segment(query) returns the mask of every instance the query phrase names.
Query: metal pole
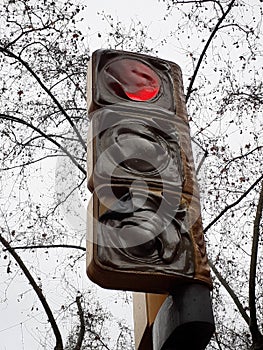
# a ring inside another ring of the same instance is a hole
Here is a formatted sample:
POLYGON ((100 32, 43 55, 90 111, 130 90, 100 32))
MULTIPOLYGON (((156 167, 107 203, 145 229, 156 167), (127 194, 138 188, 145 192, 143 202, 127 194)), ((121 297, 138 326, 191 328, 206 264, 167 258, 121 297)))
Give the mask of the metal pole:
POLYGON ((189 284, 177 288, 176 292, 172 295, 169 295, 161 307, 155 319, 152 332, 153 340, 153 350, 204 350, 209 342, 215 329, 209 288, 207 286, 199 284, 189 284))

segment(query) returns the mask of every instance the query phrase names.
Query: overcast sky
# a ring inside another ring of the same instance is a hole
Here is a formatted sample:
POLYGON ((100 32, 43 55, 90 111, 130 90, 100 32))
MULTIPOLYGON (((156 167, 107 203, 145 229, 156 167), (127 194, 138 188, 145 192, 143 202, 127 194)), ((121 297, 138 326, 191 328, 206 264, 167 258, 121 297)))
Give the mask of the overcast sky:
MULTIPOLYGON (((87 44, 91 53, 97 49, 107 47, 107 34, 110 28, 108 23, 102 20, 102 11, 106 15, 110 14, 114 19, 122 22, 124 26, 129 25, 133 20, 136 24, 140 20, 144 26, 148 27, 148 36, 152 38, 157 44, 158 56, 162 58, 174 61, 180 64, 180 57, 176 55, 176 50, 172 42, 164 47, 159 46, 158 43, 168 34, 172 27, 172 23, 175 19, 171 17, 167 21, 163 21, 166 7, 162 2, 158 2, 154 0, 135 0, 131 1, 109 0, 86 0, 87 8, 85 12, 84 21, 81 22, 80 28, 86 35, 87 44), (101 34, 100 38, 97 33, 101 34)), ((20 302, 18 302, 20 298, 19 293, 26 289, 29 290, 28 283, 23 276, 19 280, 20 285, 14 285, 9 288, 7 298, 9 303, 0 305, 0 350, 30 350, 41 349, 35 334, 34 328, 39 325, 39 321, 30 316, 30 308, 32 304, 32 293, 26 293, 20 302)), ((127 305, 120 299, 116 302, 117 291, 106 291, 101 290, 101 303, 105 306, 109 306, 114 314, 118 317, 126 318, 129 324, 133 324, 132 315, 132 305, 127 305)), ((76 285, 81 285, 81 288, 88 288, 90 283, 85 273, 85 266, 83 266, 83 278, 76 281, 76 285)), ((48 297, 52 296, 52 301, 59 304, 59 296, 52 295, 52 286, 50 286, 48 297)), ((44 253, 39 251, 37 254, 38 261, 45 259, 44 253)), ((83 202, 82 213, 82 221, 85 221, 85 206, 83 202)), ((39 315, 43 314, 45 323, 45 316, 42 312, 42 307, 39 303, 39 315)), ((32 258, 35 253, 28 253, 32 258)), ((52 264, 52 254, 51 252, 50 264, 52 264)), ((38 186, 35 184, 34 192, 38 186)), ((84 260, 81 261, 85 264, 84 260)))
MULTIPOLYGON (((157 46, 159 57, 173 61, 177 63, 184 68, 185 63, 182 50, 180 54, 175 44, 174 38, 163 47, 159 44, 161 39, 167 36, 176 20, 174 16, 169 17, 167 21, 162 21, 166 11, 166 6, 162 1, 152 0, 134 0, 130 1, 110 0, 85 0, 87 7, 85 14, 85 18, 81 25, 81 31, 86 32, 87 42, 91 53, 99 48, 103 48, 107 46, 107 33, 109 30, 109 25, 106 21, 102 21, 102 16, 98 14, 104 11, 105 15, 111 14, 113 18, 117 18, 125 25, 129 25, 131 20, 137 21, 141 21, 143 25, 148 26, 148 35, 152 37, 157 46), (97 33, 101 34, 100 38, 97 33)), ((31 289, 23 276, 19 280, 21 284, 17 285, 11 285, 6 296, 9 301, 7 305, 0 304, 0 350, 31 350, 40 349, 38 346, 38 339, 34 339, 34 333, 32 330, 36 324, 35 318, 30 318, 30 308, 26 308, 26 301, 28 297, 28 305, 31 305, 30 293, 26 293, 23 299, 23 303, 18 303, 19 293, 26 288, 31 289)), ((132 307, 125 304, 120 300, 115 303, 118 292, 112 291, 101 292, 101 299, 102 305, 110 306, 117 317, 125 317, 130 324, 132 321, 132 307)), ((83 288, 88 287, 89 283, 87 276, 85 274, 85 261, 82 259, 83 267, 83 276, 77 280, 76 284, 83 288)), ((37 252, 39 260, 45 259, 43 252, 37 252)), ((190 74, 187 69, 183 69, 183 74, 190 74)), ((50 294, 53 302, 57 296, 50 294)), ((42 307, 39 303, 39 313, 42 313, 42 307)), ((85 213, 84 203, 83 205, 83 212, 85 213)))
MULTIPOLYGON (((174 16, 169 17, 165 22, 163 19, 166 12, 166 6, 162 1, 148 0, 136 0, 130 1, 110 0, 99 0, 95 1, 89 0, 85 17, 84 26, 88 26, 92 29, 89 32, 88 41, 91 52, 99 48, 104 48, 107 44, 106 40, 109 29, 109 25, 104 21, 102 21, 102 16, 97 13, 111 14, 115 20, 116 18, 125 25, 129 25, 132 19, 134 22, 140 21, 148 28, 148 36, 153 38, 156 43, 159 43, 173 28, 173 22, 176 20, 174 16), (105 35, 98 39, 98 32, 105 35)), ((158 47, 158 56, 162 58, 178 62, 181 58, 176 56, 176 50, 172 43, 168 41, 165 47, 158 47)))
MULTIPOLYGON (((116 0, 88 0, 84 2, 88 5, 85 15, 85 18, 81 26, 81 30, 85 32, 87 30, 87 42, 91 53, 97 49, 105 47, 106 43, 106 36, 109 26, 98 13, 103 11, 107 14, 111 14, 115 18, 117 18, 125 24, 130 22, 131 19, 137 21, 141 20, 143 24, 149 26, 149 35, 153 35, 157 38, 162 36, 162 30, 158 23, 162 18, 165 9, 164 5, 152 0, 133 0, 132 2, 116 0), (102 34, 101 38, 98 37, 98 31, 102 34)), ((10 286, 7 293, 8 304, 0 304, 0 350, 30 350, 41 349, 34 329, 36 325, 40 326, 38 317, 37 323, 34 317, 30 317, 30 308, 32 304, 32 293, 25 293, 22 299, 20 294, 23 290, 30 289, 27 282, 22 275, 14 285, 10 286), (19 302, 20 298, 22 302, 19 302)), ((115 300, 119 292, 113 291, 106 291, 101 290, 101 301, 102 305, 110 307, 112 311, 117 317, 126 318, 128 323, 132 325, 132 306, 125 304, 123 300, 115 300)), ((76 282, 84 287, 88 288, 90 282, 85 274, 85 266, 83 266, 83 279, 76 282)), ((52 302, 59 303, 59 296, 54 294, 49 293, 47 297, 52 298, 52 302)), ((45 258, 44 252, 37 252, 38 259, 43 261, 45 258)), ((43 320, 46 324, 46 317, 42 311, 42 307, 39 303, 39 315, 43 314, 44 318, 43 320)), ((50 264, 52 264, 52 255, 50 259, 50 264)), ((27 253, 32 256, 36 253, 27 253)), ((81 263, 85 264, 84 259, 81 263)))

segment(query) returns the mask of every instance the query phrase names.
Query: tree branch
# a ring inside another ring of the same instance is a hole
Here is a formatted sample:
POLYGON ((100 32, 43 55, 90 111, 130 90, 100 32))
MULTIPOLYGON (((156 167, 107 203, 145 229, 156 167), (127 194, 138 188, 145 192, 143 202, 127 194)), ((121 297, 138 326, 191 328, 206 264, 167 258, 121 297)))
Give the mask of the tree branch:
POLYGON ((81 184, 76 185, 65 197, 64 199, 59 201, 52 209, 47 212, 47 216, 48 216, 52 213, 55 213, 56 210, 61 204, 66 202, 68 198, 72 195, 73 192, 83 184, 86 179, 86 176, 85 176, 80 183, 81 184))
POLYGON ((227 9, 219 19, 208 39, 199 58, 192 77, 189 85, 187 90, 186 99, 186 104, 192 92, 193 85, 197 76, 198 72, 205 55, 212 40, 216 34, 222 22, 223 22, 227 15, 230 11, 234 4, 235 0, 232 0, 227 9))
MULTIPOLYGON (((42 245, 36 245, 18 246, 13 246, 12 249, 15 250, 20 250, 33 249, 37 249, 54 248, 65 248, 78 249, 84 251, 86 251, 86 248, 84 247, 79 246, 75 245, 56 244, 45 245, 40 244, 42 245)), ((7 250, 9 249, 5 249, 3 250, 7 250)))
MULTIPOLYGON (((21 26, 21 31, 22 31, 13 41, 8 43, 5 47, 6 48, 8 48, 14 45, 21 37, 30 33, 33 33, 48 29, 50 28, 50 26, 52 23, 48 23, 43 27, 39 28, 35 28, 25 31, 24 32, 22 27, 21 26)), ((53 24, 58 21, 57 19, 55 22, 54 20, 53 24)), ((13 22, 11 21, 7 21, 11 23, 13 22)))
POLYGON ((82 173, 86 175, 86 171, 64 147, 50 136, 42 131, 38 128, 24 120, 20 118, 3 114, 0 114, 0 118, 7 120, 13 121, 17 123, 23 124, 37 132, 43 137, 48 140, 54 144, 66 154, 70 159, 77 167, 82 173))
POLYGON ((257 147, 256 147, 250 151, 244 154, 242 154, 233 158, 226 163, 224 167, 224 169, 228 167, 227 166, 231 163, 235 161, 246 157, 250 155, 256 151, 262 150, 260 149, 263 148, 263 146, 259 146, 257 147))
POLYGON ((55 154, 51 155, 47 155, 37 159, 23 163, 17 165, 4 168, 0 168, 0 171, 5 171, 14 169, 19 168, 25 167, 41 161, 48 158, 58 157, 65 156, 64 154, 59 155, 55 154))
POLYGON ((218 346, 219 350, 223 350, 220 343, 219 339, 218 334, 217 332, 214 333, 216 341, 216 342, 218 346))
POLYGON ((56 341, 56 345, 54 349, 55 350, 63 350, 63 344, 61 334, 55 319, 47 301, 40 287, 38 286, 33 277, 29 271, 20 257, 5 239, 0 233, 0 241, 2 244, 6 249, 13 257, 21 269, 31 285, 36 293, 47 315, 55 336, 56 341))
POLYGON ((251 256, 250 270, 249 283, 249 297, 250 319, 250 329, 252 337, 253 343, 263 346, 263 337, 259 330, 257 321, 256 310, 256 295, 255 291, 256 287, 256 278, 257 264, 258 246, 260 231, 260 223, 262 218, 263 204, 263 183, 262 181, 261 189, 258 202, 256 213, 253 230, 253 238, 251 256))
POLYGON ((196 170, 196 175, 198 175, 201 168, 204 162, 208 155, 208 151, 205 151, 204 156, 203 154, 202 158, 199 163, 196 170))
POLYGON ((215 274, 218 279, 227 291, 235 304, 246 323, 249 325, 250 319, 242 305, 239 300, 237 296, 233 290, 229 285, 227 282, 220 273, 212 262, 213 261, 209 260, 209 264, 212 270, 215 274))
POLYGON ((217 4, 220 8, 223 13, 223 9, 221 4, 220 1, 212 0, 191 0, 185 1, 187 0, 183 0, 181 1, 177 0, 173 2, 174 6, 176 4, 192 4, 190 3, 201 5, 199 4, 210 2, 217 4))
POLYGON ((25 61, 19 56, 15 54, 6 48, 2 47, 0 47, 0 52, 1 52, 6 55, 15 59, 23 65, 36 80, 44 91, 48 94, 48 95, 53 101, 68 121, 71 126, 75 132, 80 142, 84 149, 86 149, 86 144, 77 128, 72 120, 72 119, 66 112, 55 96, 52 93, 44 84, 41 80, 40 78, 33 70, 26 61, 25 61))
POLYGON ((227 211, 238 204, 238 203, 242 201, 242 199, 246 197, 251 190, 263 179, 263 175, 261 175, 248 189, 248 190, 243 193, 237 200, 226 207, 224 208, 226 209, 222 210, 220 214, 205 227, 203 231, 204 233, 210 229, 227 211))
POLYGON ((75 350, 81 350, 81 347, 84 339, 85 331, 85 323, 84 314, 80 300, 81 298, 79 295, 76 299, 77 306, 78 308, 78 312, 80 320, 80 330, 78 336, 77 343, 74 349, 75 350))
POLYGON ((94 331, 90 329, 88 329, 88 332, 94 335, 95 335, 96 340, 98 340, 102 345, 104 347, 108 350, 111 350, 105 343, 101 338, 98 333, 97 333, 94 331))

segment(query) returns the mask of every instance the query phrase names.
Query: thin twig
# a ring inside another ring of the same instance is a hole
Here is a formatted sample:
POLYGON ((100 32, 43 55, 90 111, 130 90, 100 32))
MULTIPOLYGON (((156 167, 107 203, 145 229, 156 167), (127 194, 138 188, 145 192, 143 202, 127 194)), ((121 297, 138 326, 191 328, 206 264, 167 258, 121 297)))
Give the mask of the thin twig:
POLYGON ((20 257, 2 235, 0 233, 0 241, 2 244, 6 249, 13 257, 21 269, 31 285, 36 293, 47 315, 55 336, 56 341, 56 345, 54 349, 55 350, 63 350, 63 344, 61 334, 55 319, 47 301, 42 291, 42 290, 37 284, 35 280, 26 266, 20 257))
POLYGON ((235 0, 232 0, 227 9, 219 19, 208 39, 199 58, 192 77, 189 85, 187 90, 186 99, 185 98, 186 102, 187 102, 192 92, 193 85, 197 76, 198 72, 205 55, 212 40, 218 31, 221 24, 224 20, 234 4, 235 0))
POLYGON ((229 284, 223 277, 212 262, 213 261, 209 260, 209 264, 211 268, 215 274, 218 279, 227 291, 230 296, 237 307, 240 313, 247 324, 249 325, 250 321, 250 319, 242 305, 239 300, 233 289, 231 288, 229 284))
POLYGON ((74 123, 71 117, 67 114, 65 110, 54 95, 53 94, 45 85, 40 78, 34 71, 27 62, 22 59, 22 58, 6 48, 2 47, 0 47, 0 52, 13 58, 22 64, 36 80, 44 91, 45 91, 62 113, 68 121, 71 126, 75 132, 80 142, 84 149, 86 149, 86 144, 77 128, 74 123))
POLYGON ((90 329, 87 330, 87 331, 92 334, 95 335, 96 339, 97 340, 101 343, 103 347, 104 347, 108 350, 111 350, 107 345, 101 338, 98 333, 90 329))
POLYGON ((86 174, 86 170, 80 165, 66 148, 65 148, 53 138, 48 135, 38 128, 32 124, 20 118, 13 116, 6 115, 4 114, 0 114, 0 118, 7 120, 13 121, 17 123, 23 124, 37 132, 43 137, 45 138, 54 144, 61 150, 64 152, 83 174, 86 174))
POLYGON ((222 210, 220 214, 213 220, 204 228, 204 233, 210 229, 226 212, 230 209, 235 206, 244 199, 253 188, 263 179, 263 175, 261 175, 244 193, 234 202, 229 205, 222 210))
MULTIPOLYGON (((54 248, 68 248, 82 250, 82 251, 86 251, 86 248, 84 247, 79 246, 75 245, 56 244, 49 244, 51 245, 45 244, 38 244, 40 245, 36 245, 18 246, 12 246, 12 249, 15 250, 19 250, 36 249, 54 248)), ((4 249, 4 251, 7 250, 9 249, 4 249)))

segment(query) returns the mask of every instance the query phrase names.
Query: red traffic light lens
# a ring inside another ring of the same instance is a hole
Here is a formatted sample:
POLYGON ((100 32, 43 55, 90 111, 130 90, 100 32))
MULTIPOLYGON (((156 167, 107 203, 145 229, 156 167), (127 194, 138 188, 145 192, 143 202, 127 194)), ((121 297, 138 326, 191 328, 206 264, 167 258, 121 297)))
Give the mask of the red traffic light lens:
POLYGON ((109 63, 105 69, 105 79, 108 89, 113 90, 118 96, 129 99, 135 101, 148 101, 156 97, 160 90, 160 79, 156 72, 151 68, 147 65, 138 60, 134 59, 125 59, 123 58, 109 63))

